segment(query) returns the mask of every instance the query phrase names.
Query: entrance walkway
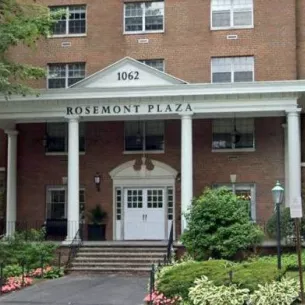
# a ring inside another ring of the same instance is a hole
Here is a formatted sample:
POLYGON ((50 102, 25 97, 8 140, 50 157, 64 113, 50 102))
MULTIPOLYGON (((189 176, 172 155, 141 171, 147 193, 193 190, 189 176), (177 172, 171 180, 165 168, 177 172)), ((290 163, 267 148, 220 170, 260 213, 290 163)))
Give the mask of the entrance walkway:
POLYGON ((47 280, 27 288, 23 290, 0 297, 0 304, 3 305, 86 305, 142 305, 146 293, 148 280, 147 276, 122 276, 104 275, 102 276, 68 276, 54 280, 47 280))

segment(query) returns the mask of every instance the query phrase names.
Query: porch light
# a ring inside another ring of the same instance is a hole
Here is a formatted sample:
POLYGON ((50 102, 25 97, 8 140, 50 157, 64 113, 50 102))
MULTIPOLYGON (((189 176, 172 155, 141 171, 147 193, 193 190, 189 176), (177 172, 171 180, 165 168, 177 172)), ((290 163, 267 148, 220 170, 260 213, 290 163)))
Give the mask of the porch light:
POLYGON ((284 190, 279 181, 277 181, 275 186, 274 186, 272 190, 273 202, 276 204, 274 205, 278 204, 281 204, 283 200, 284 190))
POLYGON ((101 175, 97 172, 94 177, 94 181, 96 186, 97 191, 99 192, 100 190, 101 179, 101 175))

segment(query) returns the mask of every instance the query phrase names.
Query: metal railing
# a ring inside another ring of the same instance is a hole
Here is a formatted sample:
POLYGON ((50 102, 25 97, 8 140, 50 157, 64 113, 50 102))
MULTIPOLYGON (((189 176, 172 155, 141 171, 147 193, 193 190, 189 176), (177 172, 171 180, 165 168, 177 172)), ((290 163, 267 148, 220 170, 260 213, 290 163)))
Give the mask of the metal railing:
POLYGON ((171 262, 173 250, 173 223, 172 221, 171 226, 168 242, 167 249, 167 254, 166 258, 167 262, 171 262))
POLYGON ((69 253, 67 262, 65 268, 67 269, 70 267, 73 260, 77 254, 80 247, 81 247, 82 243, 82 228, 80 228, 77 232, 70 245, 69 246, 69 253))

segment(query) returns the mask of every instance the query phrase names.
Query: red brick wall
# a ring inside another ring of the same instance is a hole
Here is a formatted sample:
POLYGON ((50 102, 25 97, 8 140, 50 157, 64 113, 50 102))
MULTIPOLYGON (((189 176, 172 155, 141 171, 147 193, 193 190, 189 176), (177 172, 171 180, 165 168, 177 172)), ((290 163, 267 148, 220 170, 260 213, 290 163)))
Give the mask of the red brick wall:
MULTIPOLYGON (((195 120, 193 124, 194 162, 194 195, 199 195, 204 187, 217 183, 229 183, 229 174, 237 174, 237 182, 256 183, 257 189, 257 218, 266 220, 272 212, 272 205, 271 190, 276 179, 284 180, 283 131, 281 126, 282 118, 259 118, 255 120, 256 136, 256 151, 247 153, 211 153, 212 133, 211 120, 195 120), (230 156, 237 157, 230 160, 230 156)), ((20 132, 18 142, 18 211, 17 216, 19 220, 41 220, 45 219, 46 203, 46 185, 62 185, 62 176, 67 176, 67 156, 46 156, 41 142, 44 132, 44 124, 19 124, 18 128, 20 132)), ((108 214, 107 239, 112 239, 112 181, 108 173, 121 163, 141 157, 141 155, 126 155, 122 154, 124 147, 124 122, 95 122, 86 124, 86 154, 80 157, 80 183, 86 190, 86 208, 90 209, 100 202, 108 214), (97 192, 93 180, 96 170, 102 174, 101 192, 97 192)), ((165 154, 149 154, 149 158, 164 162, 180 172, 180 120, 170 120, 166 122, 165 143, 165 154)), ((180 231, 180 183, 176 182, 176 231, 180 231)))
MULTIPOLYGON (((130 56, 137 59, 165 58, 166 72, 189 82, 210 82, 210 59, 214 56, 236 56, 250 55, 255 57, 255 79, 260 81, 265 80, 285 80, 296 79, 296 45, 295 22, 295 0, 276 0, 270 1, 258 0, 254 1, 254 29, 215 31, 210 31, 210 1, 194 0, 183 1, 179 0, 165 0, 165 32, 160 34, 123 35, 123 0, 92 0, 88 1, 70 0, 42 0, 38 2, 48 5, 82 4, 87 2, 87 16, 88 24, 86 37, 80 38, 56 38, 48 39, 39 43, 36 50, 32 51, 21 47, 10 53, 19 61, 46 67, 47 63, 61 63, 82 61, 86 62, 87 76, 126 56, 130 56), (238 34, 238 40, 227 40, 227 34, 238 34), (138 44, 138 38, 149 38, 149 44, 138 44), (60 47, 63 41, 70 41, 73 46, 65 48, 60 47)), ((46 81, 41 81, 35 85, 42 87, 46 86, 46 81)))

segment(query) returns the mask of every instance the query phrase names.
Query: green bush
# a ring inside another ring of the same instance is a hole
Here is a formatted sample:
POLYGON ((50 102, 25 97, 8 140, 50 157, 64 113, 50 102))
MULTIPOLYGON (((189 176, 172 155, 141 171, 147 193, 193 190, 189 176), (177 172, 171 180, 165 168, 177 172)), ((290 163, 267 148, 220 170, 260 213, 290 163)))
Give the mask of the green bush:
POLYGON ((157 290, 162 293, 167 297, 171 298, 176 296, 180 296, 186 300, 188 296, 189 288, 193 286, 195 279, 205 276, 212 280, 216 286, 226 285, 230 285, 230 271, 232 271, 232 283, 237 285, 242 288, 248 289, 252 291, 257 288, 259 284, 264 284, 278 279, 285 271, 284 269, 279 275, 276 265, 268 262, 258 262, 258 261, 242 263, 234 263, 224 260, 210 260, 201 262, 191 261, 175 265, 162 271, 157 281, 157 290))
POLYGON ((3 268, 3 277, 6 278, 16 276, 18 276, 22 274, 22 267, 19 265, 8 265, 3 268))
POLYGON ((6 265, 14 265, 24 263, 27 269, 31 269, 36 268, 41 266, 41 261, 43 258, 44 265, 49 264, 54 260, 55 254, 55 249, 58 247, 53 243, 44 241, 44 232, 42 231, 31 230, 26 233, 24 232, 20 233, 16 232, 13 237, 4 239, 0 241, 0 260, 6 265))
POLYGON ((232 258, 239 250, 243 250, 260 242, 263 237, 263 233, 259 227, 251 221, 249 217, 248 202, 239 198, 226 188, 219 188, 217 189, 206 189, 201 196, 195 198, 186 216, 188 227, 182 235, 181 240, 189 253, 197 260, 206 259, 209 257, 216 258, 232 258))

